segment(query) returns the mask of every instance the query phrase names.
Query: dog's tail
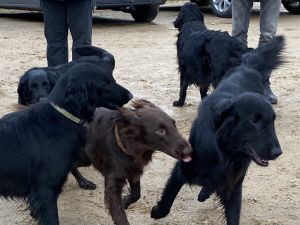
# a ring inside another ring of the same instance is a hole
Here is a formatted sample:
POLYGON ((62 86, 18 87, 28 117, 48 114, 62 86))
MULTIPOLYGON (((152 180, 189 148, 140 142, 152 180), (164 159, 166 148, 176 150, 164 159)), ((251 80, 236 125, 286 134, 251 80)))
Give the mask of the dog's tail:
POLYGON ((284 63, 282 53, 285 47, 285 38, 282 36, 277 36, 275 37, 265 44, 249 52, 245 53, 242 57, 242 65, 243 65, 249 68, 254 69, 261 73, 263 76, 266 75, 270 74, 273 70, 277 68, 284 63))

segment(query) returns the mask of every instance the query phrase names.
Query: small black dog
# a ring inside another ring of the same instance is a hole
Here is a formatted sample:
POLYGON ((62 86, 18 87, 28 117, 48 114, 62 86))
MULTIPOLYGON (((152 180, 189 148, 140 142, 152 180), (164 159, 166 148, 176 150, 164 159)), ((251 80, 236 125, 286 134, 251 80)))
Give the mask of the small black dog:
POLYGON ((207 94, 207 92, 211 84, 215 88, 229 68, 239 65, 241 61, 241 55, 250 50, 243 44, 236 39, 232 37, 226 32, 208 30, 204 23, 204 18, 198 6, 194 3, 187 3, 182 6, 177 19, 174 23, 175 28, 178 28, 179 32, 177 43, 177 57, 179 66, 180 78, 180 91, 178 101, 173 102, 173 106, 183 106, 186 98, 186 93, 188 86, 193 84, 199 87, 202 100, 207 94))
POLYGON ((50 92, 61 75, 67 72, 70 68, 79 63, 87 62, 96 64, 104 60, 113 70, 115 65, 115 61, 113 55, 103 49, 92 46, 78 46, 75 50, 81 57, 68 63, 54 67, 36 67, 29 70, 22 75, 20 79, 17 92, 19 97, 18 99, 18 103, 24 105, 34 104, 42 100, 46 100, 50 92))
POLYGON ((67 73, 63 74, 53 89, 49 96, 49 101, 38 103, 26 109, 9 114, 0 119, 0 196, 7 198, 17 198, 24 199, 28 204, 32 216, 38 219, 40 225, 59 225, 57 205, 57 200, 67 176, 74 164, 79 158, 85 144, 86 134, 87 129, 84 124, 91 121, 97 107, 103 107, 111 109, 115 109, 125 104, 132 98, 132 94, 123 87, 117 84, 112 75, 112 68, 103 62, 99 64, 82 63, 74 65, 67 73))
POLYGON ((157 219, 164 217, 168 214, 175 199, 182 186, 186 183, 203 186, 198 196, 200 202, 205 201, 215 191, 224 208, 228 225, 239 225, 242 194, 242 183, 251 160, 261 166, 268 166, 268 160, 275 160, 282 152, 275 131, 274 123, 275 114, 270 104, 263 96, 263 90, 262 77, 282 63, 280 54, 284 47, 284 38, 280 36, 274 38, 267 44, 243 55, 241 65, 231 69, 211 95, 206 98, 200 106, 197 119, 194 121, 189 140, 193 148, 192 161, 187 163, 177 162, 167 183, 161 199, 151 212, 151 217, 157 219))

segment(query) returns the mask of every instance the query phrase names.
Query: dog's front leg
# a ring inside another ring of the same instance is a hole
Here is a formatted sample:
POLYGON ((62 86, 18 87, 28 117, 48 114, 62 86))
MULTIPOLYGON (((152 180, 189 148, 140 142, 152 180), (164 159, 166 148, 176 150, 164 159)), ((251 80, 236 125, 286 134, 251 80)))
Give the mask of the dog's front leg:
POLYGON ((178 101, 174 101, 173 104, 173 106, 180 107, 182 107, 184 105, 186 97, 186 93, 188 86, 188 85, 187 81, 183 80, 181 80, 180 83, 180 88, 179 97, 178 101))
POLYGON ((130 187, 130 194, 123 199, 124 208, 127 209, 128 209, 129 206, 139 200, 141 196, 140 178, 140 176, 139 175, 134 177, 128 178, 128 180, 130 187))
POLYGON ((175 166, 163 192, 162 196, 160 200, 157 204, 157 205, 152 208, 151 214, 151 218, 158 219, 162 218, 167 216, 170 211, 170 210, 177 195, 180 190, 185 183, 185 181, 182 174, 181 175, 181 170, 178 162, 175 166))
POLYGON ((122 197, 122 187, 123 187, 125 183, 125 179, 108 176, 106 177, 105 178, 105 204, 107 208, 108 208, 113 220, 116 225, 129 225, 129 223, 123 206, 122 197))
POLYGON ((240 184, 235 187, 236 188, 232 191, 233 192, 229 194, 225 191, 221 192, 217 192, 217 193, 220 198, 221 202, 223 205, 225 209, 225 214, 227 222, 227 225, 239 225, 240 223, 240 213, 241 209, 242 189, 242 185, 240 184))

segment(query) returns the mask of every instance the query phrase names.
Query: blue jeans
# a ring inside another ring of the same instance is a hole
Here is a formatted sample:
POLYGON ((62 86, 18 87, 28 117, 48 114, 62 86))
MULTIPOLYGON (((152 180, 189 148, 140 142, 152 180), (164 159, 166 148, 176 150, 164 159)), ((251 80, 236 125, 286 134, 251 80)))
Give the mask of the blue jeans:
MULTIPOLYGON (((260 0, 260 32, 259 45, 263 44, 263 43, 268 41, 273 38, 276 33, 279 17, 281 2, 281 0, 260 0)), ((247 41, 249 24, 253 5, 253 0, 232 0, 232 36, 236 38, 242 42, 247 45, 247 41)))

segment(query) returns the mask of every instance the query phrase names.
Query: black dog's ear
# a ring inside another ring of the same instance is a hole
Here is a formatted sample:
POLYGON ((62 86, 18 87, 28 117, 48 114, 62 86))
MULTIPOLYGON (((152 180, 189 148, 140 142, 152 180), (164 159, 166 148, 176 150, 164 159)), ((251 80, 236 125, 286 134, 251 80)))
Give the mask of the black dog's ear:
POLYGON ((229 120, 230 123, 234 121, 232 120, 235 120, 234 106, 234 102, 233 102, 229 100, 223 100, 225 101, 221 102, 215 110, 214 120, 215 130, 219 130, 221 128, 225 125, 225 123, 227 124, 229 120))
POLYGON ((47 76, 50 83, 50 91, 53 89, 60 76, 60 73, 57 71, 47 71, 47 76))
POLYGON ((81 82, 79 78, 79 80, 75 79, 71 79, 67 84, 66 93, 65 98, 66 96, 66 103, 69 104, 72 109, 72 112, 76 114, 75 116, 77 116, 81 119, 85 119, 89 122, 92 120, 94 112, 96 108, 95 103, 91 100, 89 95, 89 91, 94 92, 90 89, 94 88, 86 83, 88 82, 81 82))
POLYGON ((29 104, 28 99, 30 94, 28 86, 28 72, 27 72, 20 78, 17 90, 18 94, 18 103, 24 105, 25 105, 29 104))
POLYGON ((113 71, 115 67, 115 60, 113 55, 105 50, 104 49, 92 46, 84 45, 82 45, 75 48, 74 47, 74 52, 80 56, 98 56, 101 60, 105 61, 111 65, 113 71))

